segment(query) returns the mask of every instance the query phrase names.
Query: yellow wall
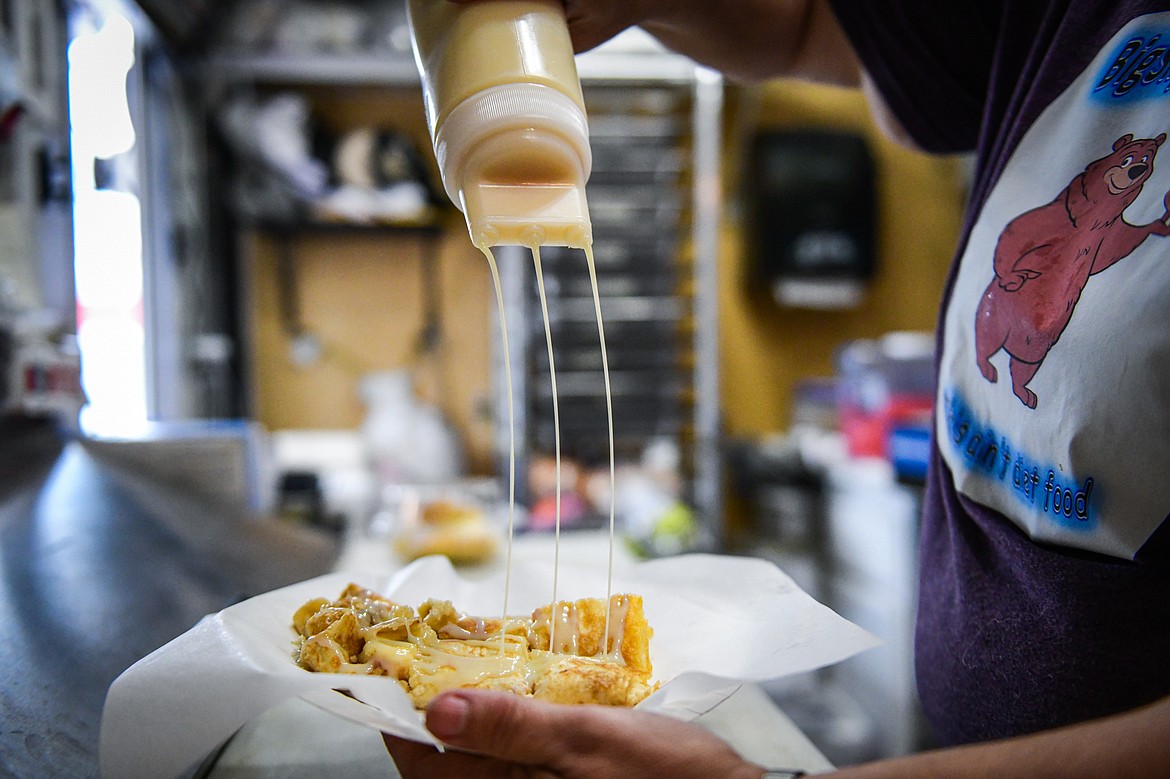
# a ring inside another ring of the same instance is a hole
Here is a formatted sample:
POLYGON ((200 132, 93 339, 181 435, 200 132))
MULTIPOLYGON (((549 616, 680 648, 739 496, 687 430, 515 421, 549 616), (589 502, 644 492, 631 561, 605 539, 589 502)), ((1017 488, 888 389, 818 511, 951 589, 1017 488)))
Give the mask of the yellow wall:
MULTIPOLYGON (((293 237, 292 248, 304 329, 322 339, 324 358, 316 365, 298 366, 290 358, 290 338, 282 326, 278 279, 279 242, 271 235, 258 231, 243 236, 242 248, 250 293, 248 323, 252 345, 251 365, 256 418, 270 429, 355 429, 366 412, 359 394, 360 377, 370 372, 403 368, 412 370, 420 398, 439 407, 461 435, 471 469, 479 473, 492 472, 492 423, 491 328, 496 306, 486 259, 471 245, 461 215, 451 209, 441 218, 445 229, 437 239, 411 232, 371 231, 304 233, 293 237), (417 347, 424 316, 428 262, 436 263, 442 331, 442 345, 432 354, 420 354, 417 347)), ((337 134, 365 125, 397 129, 410 135, 419 151, 433 163, 420 89, 349 87, 306 89, 316 118, 337 134)), ((439 185, 436 168, 432 184, 439 185)))
POLYGON ((495 311, 490 274, 484 257, 471 247, 465 233, 450 229, 441 239, 436 256, 431 258, 425 237, 380 232, 303 236, 293 246, 298 276, 301 317, 306 330, 320 338, 325 350, 320 363, 300 368, 290 357, 290 340, 282 325, 277 280, 278 243, 270 236, 255 233, 247 238, 252 304, 250 310, 256 415, 269 429, 310 428, 357 428, 366 410, 357 392, 360 378, 367 373, 395 368, 412 369, 420 396, 438 405, 461 433, 472 466, 480 473, 491 469, 491 319, 495 311), (418 348, 425 299, 423 263, 436 262, 441 295, 442 342, 433 354, 420 353, 418 348))
POLYGON ((815 87, 784 80, 755 88, 737 88, 730 94, 726 155, 726 192, 731 203, 738 194, 742 151, 755 129, 817 126, 853 130, 867 138, 875 158, 878 193, 878 269, 860 306, 842 311, 783 310, 764 293, 746 294, 752 280, 737 208, 729 208, 722 239, 721 275, 719 295, 722 357, 721 387, 725 429, 730 436, 748 436, 786 429, 790 423, 793 391, 800 378, 832 375, 833 350, 846 340, 877 336, 892 330, 932 330, 940 295, 960 224, 964 196, 960 164, 955 159, 934 158, 904 149, 884 139, 869 120, 864 99, 855 91, 815 87))

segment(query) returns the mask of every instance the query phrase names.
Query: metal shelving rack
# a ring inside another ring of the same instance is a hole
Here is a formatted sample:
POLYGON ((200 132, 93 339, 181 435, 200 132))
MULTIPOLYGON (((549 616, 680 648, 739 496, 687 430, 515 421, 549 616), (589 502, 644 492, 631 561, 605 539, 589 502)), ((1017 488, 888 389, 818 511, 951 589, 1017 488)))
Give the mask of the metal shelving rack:
POLYGON ((68 125, 65 83, 64 54, 67 42, 63 13, 56 2, 25 0, 0 0, 0 36, 3 40, 7 87, 20 93, 4 95, 20 104, 0 141, 0 210, 5 228, 11 231, 1 243, 4 256, 0 256, 0 315, 9 304, 19 309, 48 309, 69 324, 74 315, 71 235, 71 213, 61 187, 68 182, 68 125))
MULTIPOLYGON (((635 459, 644 445, 658 437, 678 444, 687 497, 714 543, 721 543, 723 510, 718 355, 717 263, 721 192, 722 78, 688 60, 636 39, 633 48, 601 49, 578 59, 589 114, 594 166, 588 187, 598 277, 614 395, 615 441, 619 460, 635 459)), ((580 251, 549 247, 541 251, 552 324, 562 427, 562 452, 596 467, 608 455, 601 364, 594 310, 584 257, 580 251)), ((518 440, 527 442, 517 473, 525 474, 525 458, 534 451, 552 453, 552 415, 544 332, 527 249, 509 249, 501 259, 515 396, 518 440)), ((496 409, 506 435, 506 401, 496 409)), ((497 450, 507 454, 506 438, 497 450)))

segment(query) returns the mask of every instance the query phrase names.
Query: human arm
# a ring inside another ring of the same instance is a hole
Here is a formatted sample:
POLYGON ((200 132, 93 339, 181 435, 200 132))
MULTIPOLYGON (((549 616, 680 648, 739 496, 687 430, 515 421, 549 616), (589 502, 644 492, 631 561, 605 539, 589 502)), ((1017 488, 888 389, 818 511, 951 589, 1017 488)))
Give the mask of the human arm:
MULTIPOLYGON (((662 4, 638 24, 668 47, 741 81, 755 81, 775 77, 788 77, 837 86, 862 88, 876 125, 891 139, 911 149, 916 146, 887 104, 874 80, 867 75, 827 0, 733 0, 717 3, 688 1, 662 4)), ((579 51, 578 41, 590 47, 603 40, 605 15, 599 19, 583 18, 576 22, 583 28, 573 40, 579 51)), ((597 4, 581 0, 567 0, 571 31, 582 6, 595 16, 597 4)), ((642 0, 634 6, 656 5, 642 0)))
MULTIPOLYGON (((635 24, 658 38, 666 46, 738 80, 752 82, 774 77, 788 77, 843 87, 860 87, 865 95, 876 125, 891 139, 909 148, 917 147, 888 106, 873 80, 866 74, 827 0, 723 0, 719 2, 640 0, 564 0, 574 50, 581 53, 593 48, 635 24)), ((483 0, 452 0, 456 2, 478 2, 483 0)))
MULTIPOLYGON (((858 61, 826 0, 722 0, 718 2, 683 1, 670 3, 640 3, 654 9, 639 25, 669 48, 685 54, 736 79, 752 81, 779 76, 792 77, 845 86, 858 86, 860 75, 858 61)), ((585 0, 575 0, 569 3, 570 19, 574 6, 591 7, 585 0)))
POLYGON ((1170 776, 1170 696, 1149 705, 1123 714, 1011 739, 926 752, 912 756, 873 763, 842 770, 832 776, 842 779, 923 779, 938 777, 961 779, 984 777, 1031 779, 1095 779, 1106 776, 1115 779, 1170 776))
MULTIPOLYGON (((670 48, 739 80, 756 81, 780 75, 846 86, 857 86, 860 82, 859 63, 826 0, 598 0, 564 0, 574 50, 581 52, 594 48, 629 27, 638 25, 670 48)), ((481 0, 454 0, 467 3, 481 0)))
MULTIPOLYGON (((558 706, 502 693, 466 689, 438 697, 427 713, 428 728, 455 749, 442 754, 428 746, 387 737, 387 744, 404 779, 478 776, 486 779, 531 777, 545 779, 696 779, 717 776, 727 779, 759 779, 764 769, 739 757, 725 744, 698 726, 634 710, 584 706, 558 706)), ((1170 775, 1170 697, 1128 713, 1019 738, 936 751, 843 769, 832 776, 842 779, 922 779, 933 777, 956 779, 993 776, 1002 779, 1137 777, 1170 775)))

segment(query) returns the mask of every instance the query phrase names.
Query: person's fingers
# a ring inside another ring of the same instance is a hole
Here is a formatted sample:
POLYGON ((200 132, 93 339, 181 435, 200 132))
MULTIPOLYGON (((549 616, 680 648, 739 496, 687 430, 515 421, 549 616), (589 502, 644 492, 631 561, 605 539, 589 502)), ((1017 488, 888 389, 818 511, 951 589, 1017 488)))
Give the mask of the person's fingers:
POLYGON ((512 693, 481 690, 457 690, 440 695, 428 708, 426 718, 428 729, 446 744, 490 756, 531 765, 554 766, 565 758, 568 746, 566 735, 573 732, 572 721, 578 718, 583 707, 560 706, 518 696, 512 693))
POLYGON ((427 746, 386 742, 404 777, 435 779, 458 776, 474 776, 489 779, 627 779, 632 767, 654 768, 654 775, 681 779, 736 778, 756 779, 763 770, 744 760, 724 742, 704 729, 663 716, 618 707, 557 705, 518 696, 513 693, 470 689, 446 692, 435 699, 427 710, 427 727, 437 738, 456 750, 441 754, 427 746))
MULTIPOLYGON (((638 22, 639 16, 632 12, 635 0, 624 0, 620 3, 573 0, 562 0, 565 10, 574 51, 580 53, 587 51, 603 43, 638 22)), ((449 0, 458 4, 466 4, 485 0, 449 0)))

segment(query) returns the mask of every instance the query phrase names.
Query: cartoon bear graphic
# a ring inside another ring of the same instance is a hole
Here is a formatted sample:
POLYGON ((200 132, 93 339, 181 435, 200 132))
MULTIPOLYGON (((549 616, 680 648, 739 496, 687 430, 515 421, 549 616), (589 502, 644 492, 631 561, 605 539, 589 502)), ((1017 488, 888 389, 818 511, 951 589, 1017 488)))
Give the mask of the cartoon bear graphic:
POLYGON ((978 368, 989 382, 996 383, 999 374, 989 359, 1001 349, 1008 353, 1013 392, 1028 408, 1036 408, 1038 398, 1027 386, 1068 324, 1088 279, 1130 255, 1149 235, 1170 236, 1170 191, 1164 197, 1165 212, 1159 220, 1138 227, 1127 222, 1122 213, 1136 200, 1153 171, 1154 157, 1167 136, 1164 132, 1153 139, 1135 139, 1127 133, 1113 144, 1112 153, 1089 164, 1053 201, 1017 216, 1002 230, 994 254, 994 278, 986 288, 976 312, 975 345, 978 368))

